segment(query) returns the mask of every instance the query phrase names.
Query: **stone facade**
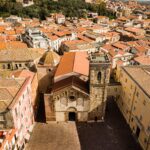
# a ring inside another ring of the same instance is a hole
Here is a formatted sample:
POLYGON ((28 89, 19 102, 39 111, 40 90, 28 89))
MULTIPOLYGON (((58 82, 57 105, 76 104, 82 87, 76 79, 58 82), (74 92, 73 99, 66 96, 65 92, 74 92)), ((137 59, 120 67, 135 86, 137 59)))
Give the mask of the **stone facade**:
POLYGON ((75 120, 82 121, 87 121, 88 117, 88 112, 90 104, 89 97, 88 95, 79 89, 76 89, 72 87, 67 88, 61 90, 61 91, 54 93, 53 97, 54 103, 54 107, 56 114, 56 120, 59 121, 65 121, 70 120, 69 117, 70 114, 68 113, 72 112, 75 113, 75 120))
POLYGON ((104 119, 105 111, 107 96, 107 91, 110 75, 110 62, 105 60, 105 64, 104 62, 100 60, 101 58, 102 57, 102 59, 107 56, 95 56, 91 58, 90 67, 90 107, 89 120, 102 120, 104 119))

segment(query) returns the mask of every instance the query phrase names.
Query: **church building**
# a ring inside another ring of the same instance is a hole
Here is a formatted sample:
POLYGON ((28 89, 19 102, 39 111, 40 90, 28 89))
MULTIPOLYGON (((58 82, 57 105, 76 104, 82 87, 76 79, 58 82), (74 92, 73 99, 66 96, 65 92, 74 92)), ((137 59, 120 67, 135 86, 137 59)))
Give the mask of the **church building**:
POLYGON ((45 107, 46 117, 47 122, 52 120, 57 121, 96 121, 103 120, 105 115, 105 111, 107 95, 107 88, 109 83, 110 73, 110 62, 109 58, 106 54, 102 53, 97 53, 89 55, 85 52, 72 52, 68 53, 65 53, 62 57, 56 69, 54 76, 54 80, 50 90, 48 88, 48 92, 44 94, 45 107))

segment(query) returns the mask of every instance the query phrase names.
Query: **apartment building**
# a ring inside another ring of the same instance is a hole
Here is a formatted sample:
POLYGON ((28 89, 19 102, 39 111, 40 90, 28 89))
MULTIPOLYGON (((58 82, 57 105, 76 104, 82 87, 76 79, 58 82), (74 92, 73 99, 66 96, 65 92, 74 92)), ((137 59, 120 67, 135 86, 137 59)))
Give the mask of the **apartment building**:
POLYGON ((34 122, 34 119, 31 95, 32 93, 30 81, 30 77, 26 78, 4 78, 0 79, 0 129, 1 133, 0 138, 0 149, 23 149, 25 145, 25 143, 29 140, 30 136, 30 132, 32 131, 34 122), (4 132, 9 131, 9 135, 11 131, 11 130, 15 130, 11 137, 9 141, 5 141, 5 137, 7 133, 6 132, 4 137, 4 132))
POLYGON ((123 115, 130 127, 133 133, 138 140, 140 144, 144 150, 150 150, 150 116, 149 118, 150 110, 150 66, 125 66, 127 67, 118 68, 116 73, 116 77, 119 82, 120 80, 121 85, 122 85, 120 94, 120 98, 117 101, 118 106, 120 109, 123 115))

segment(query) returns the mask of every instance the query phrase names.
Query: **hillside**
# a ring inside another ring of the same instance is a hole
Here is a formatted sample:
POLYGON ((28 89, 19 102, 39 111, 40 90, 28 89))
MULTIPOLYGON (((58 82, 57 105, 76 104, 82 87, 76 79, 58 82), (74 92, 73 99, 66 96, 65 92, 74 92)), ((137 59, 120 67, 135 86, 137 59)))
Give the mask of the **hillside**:
POLYGON ((106 10, 106 6, 105 3, 102 2, 101 4, 92 4, 86 3, 82 0, 61 0, 60 2, 56 2, 51 0, 36 0, 34 1, 34 5, 27 7, 23 7, 21 3, 14 2, 16 1, 14 0, 5 0, 1 2, 0 3, 0 16, 2 17, 6 17, 12 14, 13 15, 17 15, 22 17, 39 18, 42 20, 51 13, 58 12, 56 13, 60 12, 62 13, 67 17, 76 17, 80 18, 83 17, 85 18, 87 14, 88 11, 96 12, 100 15, 105 15, 111 17, 109 18, 114 18, 114 17, 113 13, 106 10))

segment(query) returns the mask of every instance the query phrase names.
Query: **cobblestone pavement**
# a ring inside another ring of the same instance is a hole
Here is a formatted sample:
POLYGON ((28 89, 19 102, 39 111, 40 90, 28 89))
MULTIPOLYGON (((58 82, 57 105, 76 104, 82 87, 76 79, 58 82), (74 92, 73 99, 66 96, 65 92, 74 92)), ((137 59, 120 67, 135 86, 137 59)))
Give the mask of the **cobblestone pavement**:
POLYGON ((141 148, 137 142, 133 137, 129 128, 125 121, 116 104, 113 100, 111 100, 108 102, 107 109, 105 118, 105 122, 101 123, 77 123, 78 136, 79 136, 81 147, 82 150, 141 150, 141 148))
POLYGON ((32 134, 30 140, 25 149, 28 150, 80 150, 80 144, 77 133, 75 122, 64 123, 60 123, 52 122, 48 124, 42 123, 38 123, 36 124, 32 134))

